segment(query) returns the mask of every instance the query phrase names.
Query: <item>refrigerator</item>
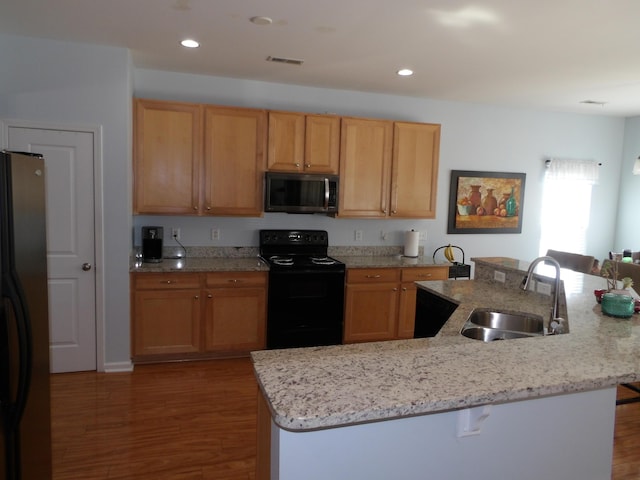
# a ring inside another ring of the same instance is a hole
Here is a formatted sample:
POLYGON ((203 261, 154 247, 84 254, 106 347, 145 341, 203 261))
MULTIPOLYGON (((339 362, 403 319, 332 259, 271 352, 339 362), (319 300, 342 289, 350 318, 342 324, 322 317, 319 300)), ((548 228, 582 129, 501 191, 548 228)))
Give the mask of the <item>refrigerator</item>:
POLYGON ((0 414, 0 480, 51 480, 51 445, 48 295, 46 243, 45 190, 45 166, 43 157, 39 154, 0 151, 0 414))

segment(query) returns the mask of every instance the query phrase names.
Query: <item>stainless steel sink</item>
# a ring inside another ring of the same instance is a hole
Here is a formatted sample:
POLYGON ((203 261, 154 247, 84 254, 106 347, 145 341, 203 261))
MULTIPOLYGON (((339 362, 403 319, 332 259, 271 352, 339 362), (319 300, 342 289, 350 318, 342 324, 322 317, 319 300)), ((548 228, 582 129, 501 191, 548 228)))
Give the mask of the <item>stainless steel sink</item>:
POLYGON ((472 326, 468 328, 463 328, 461 334, 466 337, 477 340, 481 340, 487 342, 498 340, 503 340, 519 338, 527 338, 535 335, 523 333, 484 327, 476 327, 472 326))
POLYGON ((538 315, 529 313, 483 308, 479 308, 472 311, 469 317, 461 330, 461 334, 466 337, 487 342, 496 340, 500 340, 531 337, 544 335, 544 331, 543 318, 538 315))
POLYGON ((507 311, 498 311, 490 309, 475 309, 468 318, 468 321, 476 325, 493 329, 499 329, 527 333, 537 333, 542 334, 544 331, 543 319, 541 316, 527 313, 507 311))

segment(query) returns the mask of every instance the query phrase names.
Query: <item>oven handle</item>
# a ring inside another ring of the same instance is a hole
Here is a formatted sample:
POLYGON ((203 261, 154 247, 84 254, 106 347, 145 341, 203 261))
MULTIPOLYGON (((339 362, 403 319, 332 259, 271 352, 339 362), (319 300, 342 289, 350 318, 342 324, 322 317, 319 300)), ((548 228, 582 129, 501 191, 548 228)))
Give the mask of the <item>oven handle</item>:
POLYGON ((325 196, 324 209, 328 209, 329 205, 330 192, 329 185, 329 178, 325 177, 324 180, 325 189, 325 193, 324 198, 325 196))

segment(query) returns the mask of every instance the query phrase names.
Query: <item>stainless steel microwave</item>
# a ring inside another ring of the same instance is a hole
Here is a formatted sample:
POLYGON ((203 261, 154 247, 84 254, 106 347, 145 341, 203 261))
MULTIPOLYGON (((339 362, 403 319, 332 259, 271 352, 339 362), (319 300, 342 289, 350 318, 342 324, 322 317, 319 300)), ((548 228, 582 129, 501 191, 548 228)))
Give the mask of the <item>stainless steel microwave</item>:
POLYGON ((265 177, 265 203, 264 208, 265 212, 310 213, 338 213, 338 197, 339 177, 334 175, 307 174, 266 172, 265 177))

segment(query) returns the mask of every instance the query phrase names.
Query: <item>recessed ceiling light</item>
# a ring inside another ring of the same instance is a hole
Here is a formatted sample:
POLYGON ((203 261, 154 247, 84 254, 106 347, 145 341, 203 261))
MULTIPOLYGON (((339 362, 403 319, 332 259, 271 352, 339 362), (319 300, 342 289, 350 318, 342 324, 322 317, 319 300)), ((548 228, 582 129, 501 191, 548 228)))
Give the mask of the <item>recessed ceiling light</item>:
POLYGON ((396 72, 398 76, 410 76, 414 74, 413 70, 405 68, 403 69, 401 69, 396 72))
POLYGON ((273 20, 271 18, 264 16, 254 16, 256 17, 251 17, 250 20, 254 24, 263 26, 272 24, 273 20))
POLYGON ((182 46, 189 48, 196 48, 200 46, 200 44, 196 41, 192 39, 185 39, 180 42, 182 46))

